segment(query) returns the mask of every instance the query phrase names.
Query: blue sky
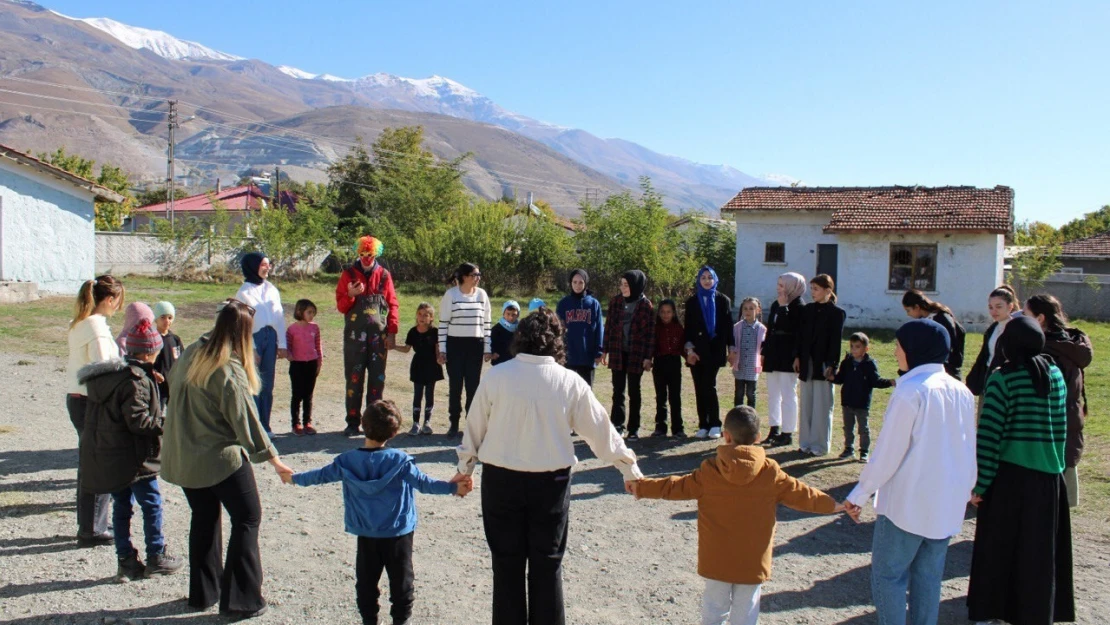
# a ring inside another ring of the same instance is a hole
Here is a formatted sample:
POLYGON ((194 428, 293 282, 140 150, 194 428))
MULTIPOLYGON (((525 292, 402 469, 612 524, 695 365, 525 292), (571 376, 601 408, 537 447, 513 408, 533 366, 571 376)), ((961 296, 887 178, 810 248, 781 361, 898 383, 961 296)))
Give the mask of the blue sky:
POLYGON ((1110 202, 1107 105, 1110 101, 1110 3, 1099 0, 1068 2, 931 1, 927 3, 874 2, 651 2, 373 2, 349 0, 255 3, 195 0, 167 9, 148 0, 47 0, 48 7, 75 17, 108 17, 133 25, 157 29, 234 54, 297 67, 307 71, 353 77, 381 71, 411 77, 448 76, 488 96, 507 109, 539 119, 637 142, 655 150, 706 163, 726 163, 754 175, 783 174, 802 179, 807 185, 960 184, 1014 186, 1018 220, 1037 219, 1057 225, 1110 202))

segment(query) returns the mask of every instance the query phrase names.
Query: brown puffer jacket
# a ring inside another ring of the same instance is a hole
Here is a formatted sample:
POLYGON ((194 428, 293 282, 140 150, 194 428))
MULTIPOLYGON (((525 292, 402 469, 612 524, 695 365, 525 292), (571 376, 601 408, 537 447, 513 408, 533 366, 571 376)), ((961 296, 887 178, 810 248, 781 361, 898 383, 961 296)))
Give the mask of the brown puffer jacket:
POLYGON ((1047 332, 1044 352, 1052 356, 1064 377, 1067 389, 1067 435, 1065 451, 1066 467, 1076 467, 1082 454, 1084 442, 1083 431, 1087 410, 1085 392, 1084 370, 1093 360, 1093 346, 1088 336, 1078 329, 1068 328, 1062 332, 1047 332))
POLYGON ((80 448, 80 464, 83 489, 96 493, 114 493, 138 481, 158 474, 160 467, 161 438, 164 419, 161 411, 157 385, 147 371, 149 367, 132 360, 125 361, 119 358, 87 365, 79 370, 78 379, 88 387, 88 402, 80 448))

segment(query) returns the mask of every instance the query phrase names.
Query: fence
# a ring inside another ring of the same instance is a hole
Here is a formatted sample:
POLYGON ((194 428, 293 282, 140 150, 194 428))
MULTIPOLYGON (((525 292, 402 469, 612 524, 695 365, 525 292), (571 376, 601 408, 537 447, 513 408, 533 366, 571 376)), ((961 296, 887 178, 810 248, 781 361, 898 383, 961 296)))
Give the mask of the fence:
MULTIPOLYGON (((116 232, 96 232, 95 237, 95 271, 97 275, 108 273, 119 275, 142 275, 155 276, 164 274, 162 259, 175 253, 172 245, 151 234, 116 232)), ((237 262, 240 254, 239 250, 213 252, 212 246, 198 241, 197 245, 204 245, 208 248, 199 250, 201 256, 200 269, 204 270, 222 266, 238 271, 237 262)), ((301 273, 316 273, 328 254, 322 253, 311 257, 297 260, 291 269, 301 273)))
POLYGON ((1015 285, 1021 298, 1025 298, 1038 293, 1049 293, 1058 299, 1069 317, 1091 320, 1106 321, 1110 320, 1110 275, 1094 274, 1055 274, 1047 279, 1042 286, 1028 287, 1018 281, 1015 285))

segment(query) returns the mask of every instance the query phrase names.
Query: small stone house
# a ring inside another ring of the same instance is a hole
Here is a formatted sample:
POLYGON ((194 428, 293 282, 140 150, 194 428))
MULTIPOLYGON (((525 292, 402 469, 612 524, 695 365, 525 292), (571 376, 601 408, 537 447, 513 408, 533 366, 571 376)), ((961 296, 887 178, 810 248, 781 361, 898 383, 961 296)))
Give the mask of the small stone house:
POLYGON ((774 299, 777 276, 794 271, 809 278, 822 272, 834 277, 839 304, 847 311, 849 327, 897 327, 907 319, 900 300, 905 291, 914 287, 950 307, 970 330, 987 325, 987 294, 1003 280, 1004 238, 1013 230, 1013 190, 1008 187, 889 187, 756 187, 744 189, 720 209, 723 217, 732 217, 737 225, 735 301, 754 295, 764 302, 765 311, 774 299))
POLYGON ((1094 274, 1106 275, 1110 273, 1110 231, 1063 244, 1059 259, 1063 266, 1062 270, 1067 273, 1094 274))

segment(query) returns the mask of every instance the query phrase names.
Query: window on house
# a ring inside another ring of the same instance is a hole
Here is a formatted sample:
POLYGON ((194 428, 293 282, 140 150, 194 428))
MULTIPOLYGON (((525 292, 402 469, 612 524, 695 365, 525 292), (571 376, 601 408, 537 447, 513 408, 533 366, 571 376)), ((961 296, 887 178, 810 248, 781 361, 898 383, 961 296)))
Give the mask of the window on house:
POLYGON ((765 263, 785 263, 785 244, 780 242, 769 242, 765 244, 765 263))
POLYGON ((916 289, 924 291, 936 291, 936 269, 937 247, 933 245, 892 244, 890 248, 890 264, 888 288, 892 290, 903 290, 916 289))

